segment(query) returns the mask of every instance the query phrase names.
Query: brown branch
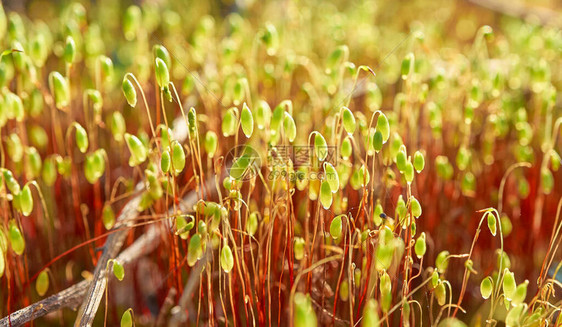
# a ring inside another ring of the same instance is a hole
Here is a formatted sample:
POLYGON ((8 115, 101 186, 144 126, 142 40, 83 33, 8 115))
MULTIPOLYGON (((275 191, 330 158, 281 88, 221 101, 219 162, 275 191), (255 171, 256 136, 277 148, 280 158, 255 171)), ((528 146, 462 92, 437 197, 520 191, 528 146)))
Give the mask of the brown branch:
MULTIPOLYGON (((122 230, 109 235, 104 246, 104 250, 95 269, 92 281, 84 280, 62 291, 29 306, 19 310, 0 320, 0 326, 21 326, 26 323, 54 311, 66 308, 76 308, 83 302, 77 318, 77 326, 91 325, 104 292, 107 282, 106 274, 107 262, 111 259, 116 257, 123 244, 128 233, 129 229, 122 230)), ((160 241, 160 229, 152 224, 144 234, 139 237, 135 242, 120 254, 117 258, 123 265, 135 260, 143 254, 153 251, 158 245, 160 241)), ((122 210, 117 220, 116 228, 131 226, 139 213, 137 209, 140 202, 141 196, 137 195, 128 202, 122 210)), ((181 119, 177 119, 174 123, 174 137, 179 140, 185 140, 187 133, 187 128, 181 119)), ((190 192, 180 203, 180 210, 190 210, 197 200, 196 192, 190 192)), ((144 189, 144 185, 141 181, 135 189, 140 190, 144 189)))
MULTIPOLYGON (((177 307, 179 308, 172 316, 169 323, 169 326, 174 327, 187 324, 187 317, 186 312, 194 312, 189 310, 192 306, 191 297, 193 293, 199 285, 200 280, 203 269, 207 263, 212 254, 210 247, 207 247, 207 250, 201 259, 199 259, 197 263, 193 268, 190 273, 190 275, 185 285, 183 293, 180 299, 177 307)), ((194 321, 191 321, 191 324, 194 324, 194 321)), ((189 316, 193 319, 193 315, 189 316)))
MULTIPOLYGON (((8 317, 4 317, 0 322, 0 326, 11 326, 16 327, 21 326, 28 322, 46 315, 49 313, 65 308, 76 309, 82 301, 90 285, 91 280, 84 280, 60 292, 13 313, 8 317)), ((119 255, 117 260, 125 265, 152 251, 156 248, 160 241, 159 229, 152 225, 146 233, 141 236, 130 246, 119 255)))
POLYGON ((0 326, 10 326, 15 327, 22 326, 26 323, 40 317, 44 316, 49 313, 64 308, 76 308, 82 300, 84 295, 86 292, 90 283, 87 279, 80 282, 58 293, 17 311, 6 317, 0 320, 0 326))
POLYGON ((160 327, 165 326, 165 323, 166 315, 174 305, 175 303, 174 297, 175 298, 177 294, 177 290, 173 287, 171 288, 170 288, 166 297, 160 309, 160 311, 155 323, 155 326, 160 327))
MULTIPOLYGON (((104 293, 107 282, 107 262, 116 257, 127 236, 129 229, 124 227, 130 227, 139 213, 137 209, 142 195, 137 195, 126 204, 118 217, 115 228, 124 228, 109 235, 104 245, 104 250, 95 269, 92 281, 84 280, 58 293, 13 313, 8 317, 4 317, 0 322, 0 326, 21 326, 28 322, 52 312, 65 308, 75 308, 82 304, 76 320, 75 326, 91 326, 104 293)), ((154 225, 150 225, 146 232, 118 256, 117 260, 123 264, 127 264, 134 261, 141 256, 154 250, 160 242, 161 229, 154 225)), ((197 193, 193 191, 183 198, 178 207, 180 211, 191 211, 198 199, 197 193)), ((175 120, 174 125, 174 135, 177 140, 184 140, 187 136, 187 129, 182 120, 175 120)), ((206 183, 206 188, 210 190, 210 195, 214 194, 214 175, 206 183)), ((141 190, 145 187, 142 182, 137 185, 136 190, 141 190)), ((173 209, 169 209, 169 214, 174 213, 173 209)))
MULTIPOLYGON (((28 322, 46 315, 52 312, 65 308, 76 309, 84 299, 85 294, 93 287, 90 280, 84 280, 60 292, 13 313, 9 317, 5 317, 0 320, 0 326, 10 326, 10 318, 12 327, 16 327, 21 326, 28 322)), ((135 242, 117 256, 117 260, 124 265, 134 261, 140 257, 155 250, 160 242, 161 229, 154 225, 150 225, 146 232, 138 238, 135 242)), ((180 202, 179 209, 182 211, 187 211, 191 209, 198 199, 196 192, 191 192, 180 202)), ((139 204, 133 198, 124 208, 119 220, 126 216, 134 217, 138 215, 137 207, 129 204, 132 202, 139 204)), ((103 276, 103 288, 98 287, 95 289, 101 289, 101 295, 103 296, 104 289, 107 282, 105 275, 107 262, 103 267, 103 272, 97 276, 103 276)), ((111 244, 108 239, 106 243, 106 247, 111 244)), ((97 307, 91 316, 93 317, 97 311, 97 307)), ((212 184, 208 182, 209 189, 212 184)), ((121 239, 120 249, 123 241, 121 239)), ((100 281, 98 278, 97 282, 99 285, 100 281)))
MULTIPOLYGON (((123 229, 123 230, 112 234, 108 237, 104 246, 104 251, 99 259, 94 272, 94 281, 90 286, 78 313, 75 324, 75 326, 91 326, 96 314, 107 284, 107 265, 108 261, 115 257, 121 248, 127 236, 129 229, 123 229)), ((134 218, 138 215, 137 209, 141 199, 141 195, 138 195, 127 203, 118 219, 117 227, 131 226, 134 218)), ((176 119, 174 122, 173 134, 175 139, 181 142, 187 138, 187 125, 180 119, 176 119)), ((198 199, 197 192, 192 192, 186 196, 180 204, 180 210, 191 209, 198 199)), ((141 187, 145 186, 140 182, 141 187)))

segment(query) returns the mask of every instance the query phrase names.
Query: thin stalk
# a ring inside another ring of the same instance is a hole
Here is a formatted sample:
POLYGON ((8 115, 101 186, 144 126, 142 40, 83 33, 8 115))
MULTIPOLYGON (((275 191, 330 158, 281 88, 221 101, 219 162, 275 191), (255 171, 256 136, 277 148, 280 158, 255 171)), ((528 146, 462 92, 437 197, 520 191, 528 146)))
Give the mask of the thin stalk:
MULTIPOLYGON (((130 77, 136 84, 140 92, 146 109, 147 115, 149 122, 153 138, 156 139, 157 137, 150 113, 150 111, 146 97, 142 88, 140 84, 136 78, 132 73, 127 73, 124 78, 128 78, 130 77)), ((156 143, 158 147, 160 153, 159 143, 156 143)))

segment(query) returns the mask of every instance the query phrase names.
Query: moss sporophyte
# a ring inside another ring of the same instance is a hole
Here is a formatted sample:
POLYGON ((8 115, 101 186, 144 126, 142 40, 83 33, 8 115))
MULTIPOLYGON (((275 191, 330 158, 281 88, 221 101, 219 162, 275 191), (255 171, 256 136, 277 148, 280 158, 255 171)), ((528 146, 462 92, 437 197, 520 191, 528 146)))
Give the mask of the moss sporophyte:
POLYGON ((141 1, 124 7, 118 2, 30 3, 14 12, 12 4, 0 5, 0 278, 6 284, 0 295, 0 325, 49 324, 54 311, 69 305, 79 310, 61 313, 62 324, 124 326, 167 325, 207 325, 372 326, 556 326, 562 324, 561 303, 555 295, 560 285, 559 247, 562 225, 560 136, 562 124, 557 96, 560 88, 562 35, 555 26, 555 4, 510 3, 510 8, 469 3, 417 0, 406 3, 362 1, 351 3, 312 0, 307 2, 195 2, 183 7, 178 0, 141 1), (136 294, 133 302, 122 294, 136 294))

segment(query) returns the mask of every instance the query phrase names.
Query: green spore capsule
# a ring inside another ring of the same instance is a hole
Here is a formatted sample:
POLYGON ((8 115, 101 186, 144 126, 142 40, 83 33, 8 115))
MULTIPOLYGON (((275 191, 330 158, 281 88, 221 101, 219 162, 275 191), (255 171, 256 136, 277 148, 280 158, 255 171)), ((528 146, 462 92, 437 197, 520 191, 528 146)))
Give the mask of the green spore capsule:
POLYGON ((49 286, 49 279, 47 270, 42 270, 39 274, 36 281, 35 287, 37 294, 41 297, 45 295, 48 290, 49 286))
POLYGON ((527 294, 527 287, 530 281, 526 280, 524 282, 518 285, 513 295, 512 302, 515 305, 517 305, 524 302, 527 294))
POLYGON ((318 160, 322 161, 327 157, 328 153, 328 149, 327 144, 323 136, 318 132, 316 132, 315 135, 314 141, 314 145, 315 153, 318 159, 318 160))
POLYGON ((46 132, 44 128, 38 125, 34 125, 30 127, 29 133, 29 137, 31 144, 32 144, 39 149, 44 150, 45 150, 49 142, 49 137, 46 132))
MULTIPOLYGON (((123 116, 120 112, 116 111, 110 116, 110 120, 109 124, 111 132, 115 141, 119 143, 123 142, 125 132, 126 130, 126 126, 125 121, 123 116)), ((135 97, 135 102, 136 100, 136 95, 135 97)))
POLYGON ((278 105, 277 105, 274 110, 271 117, 270 124, 270 130, 272 134, 276 134, 278 131, 281 125, 282 121, 284 117, 284 113, 285 111, 283 106, 282 103, 278 105))
POLYGON ((188 264, 190 267, 194 266, 197 261, 202 257, 203 253, 203 249, 202 240, 200 234, 194 234, 190 239, 188 247, 188 253, 187 258, 188 264))
POLYGON ((106 203, 103 208, 102 211, 102 221, 104 226, 106 230, 110 230, 114 226, 115 222, 115 214, 110 204, 106 203))
POLYGON ((324 209, 328 209, 331 207, 333 198, 332 197, 332 192, 330 186, 330 184, 325 180, 321 182, 320 193, 320 201, 324 209))
POLYGON ((391 281, 390 277, 386 271, 384 271, 380 277, 380 281, 379 285, 381 298, 382 300, 381 305, 382 311, 386 313, 390 308, 391 303, 392 299, 392 292, 391 281))
POLYGON ((98 63, 104 76, 107 81, 111 81, 113 77, 114 73, 114 68, 112 60, 108 57, 104 55, 100 55, 98 58, 98 63))
POLYGON ((399 151, 398 152, 395 158, 397 168, 398 168, 400 172, 404 172, 406 168, 407 158, 406 151, 404 147, 401 147, 403 148, 399 151))
POLYGON ((38 89, 34 89, 30 94, 26 102, 26 106, 25 107, 29 109, 29 114, 33 117, 37 117, 43 112, 44 106, 44 101, 43 96, 40 90, 38 89))
POLYGON ((68 82, 60 73, 56 72, 51 72, 49 76, 49 82, 50 88, 55 100, 55 105, 59 110, 69 105, 70 97, 70 92, 68 82))
POLYGON ((204 142, 205 151, 209 157, 213 157, 214 156, 217 149, 218 142, 218 138, 216 133, 212 131, 207 131, 204 142))
POLYGON ((398 133, 394 132, 392 136, 392 139, 390 145, 389 154, 392 158, 396 158, 403 144, 402 138, 401 137, 398 133))
POLYGON ((541 182, 544 194, 549 194, 552 192, 554 185, 554 178, 552 172, 547 168, 542 168, 541 171, 541 182))
POLYGON ((269 124, 271 117, 271 109, 269 105, 266 101, 262 100, 259 100, 257 104, 256 112, 256 116, 255 118, 258 129, 263 130, 267 124, 269 124))
POLYGON ((23 236, 16 223, 12 220, 9 224, 8 237, 8 239, 12 248, 12 249, 16 255, 22 255, 25 249, 25 241, 23 236))
POLYGON ((552 150, 551 153, 550 158, 551 166, 552 170, 556 172, 559 170, 560 166, 562 163, 562 159, 558 153, 554 150, 552 150))
POLYGON ((439 282, 437 286, 435 287, 434 292, 436 298, 439 305, 442 306, 446 303, 446 290, 445 285, 443 282, 439 282))
POLYGON ((125 97, 128 103, 131 107, 135 107, 137 102, 137 96, 136 91, 131 81, 126 77, 123 79, 122 86, 122 90, 125 97))
POLYGON ((13 174, 10 170, 4 169, 3 170, 3 177, 6 184, 12 195, 16 195, 20 193, 21 189, 19 184, 15 178, 14 178, 13 174))
POLYGON ((416 255, 419 258, 421 258, 425 255, 426 251, 426 237, 424 232, 423 231, 416 241, 414 247, 416 255))
POLYGON ((73 37, 71 36, 67 36, 63 56, 64 60, 67 64, 71 64, 75 61, 76 55, 76 44, 73 37))
POLYGON ((408 53, 402 61, 401 70, 402 80, 406 80, 408 77, 413 71, 414 64, 415 60, 413 53, 408 53))
POLYGON ((266 23, 265 27, 262 32, 261 35, 261 40, 266 46, 268 55, 271 56, 275 55, 276 52, 279 45, 279 38, 278 33, 274 25, 270 23, 266 23))
POLYGON ((381 112, 378 117, 377 119, 376 128, 377 131, 380 131, 383 137, 383 143, 386 143, 390 137, 390 127, 389 122, 386 116, 381 112))
POLYGON ((131 153, 131 156, 129 160, 129 165, 132 167, 136 166, 144 162, 147 158, 147 151, 144 145, 138 137, 134 135, 128 134, 130 133, 125 133, 124 137, 128 147, 131 153))
POLYGON ((123 30, 125 37, 128 41, 134 40, 137 34, 137 32, 140 27, 142 23, 142 13, 140 8, 135 5, 130 5, 127 9, 123 18, 123 30))
POLYGON ((171 159, 170 152, 167 150, 162 153, 162 154, 160 162, 160 166, 163 173, 168 173, 170 169, 171 165, 171 159))
POLYGON ((10 158, 13 162, 20 163, 23 158, 24 152, 24 148, 22 144, 21 140, 17 134, 13 133, 11 133, 8 137, 6 141, 6 149, 10 158))
POLYGON ((77 146, 81 153, 85 153, 87 151, 89 144, 88 136, 86 130, 79 124, 75 122, 74 124, 75 130, 75 137, 77 146))
POLYGON ((154 45, 153 48, 153 52, 155 59, 159 58, 164 61, 164 62, 168 68, 170 68, 172 63, 171 58, 169 52, 164 46, 160 45, 154 45))
POLYGON ((114 276, 120 281, 122 281, 124 278, 125 273, 123 265, 118 261, 117 260, 113 260, 112 263, 113 263, 112 268, 114 276))
POLYGON ((171 146, 171 150, 172 166, 174 170, 174 175, 179 175, 183 170, 185 166, 186 158, 184 150, 180 143, 177 141, 173 141, 171 146))
POLYGON ((413 182, 414 176, 414 167, 413 165, 409 160, 406 164, 404 172, 404 176, 408 184, 410 184, 413 182))
POLYGON ((156 129, 158 131, 156 132, 160 134, 160 145, 165 149, 169 147, 171 143, 173 135, 172 131, 164 125, 160 124, 161 125, 158 125, 156 129))
POLYGON ((433 288, 435 288, 438 284, 440 282, 439 273, 435 270, 434 270, 431 277, 431 283, 433 288))
POLYGON ((233 255, 231 249, 228 245, 225 244, 221 250, 220 261, 221 268, 223 269, 225 273, 227 273, 231 271, 234 265, 234 260, 233 255))
POLYGON ((471 157, 469 150, 465 147, 461 147, 458 152, 457 155, 456 160, 459 170, 463 171, 467 169, 470 163, 471 157))
POLYGON ((440 322, 437 327, 467 327, 467 325, 458 319, 456 318, 450 317, 442 320, 440 322))
POLYGON ((484 299, 488 299, 492 293, 493 289, 493 282, 492 278, 488 276, 484 279, 482 281, 480 285, 480 290, 481 294, 484 299))
POLYGON ((372 137, 372 146, 374 151, 378 153, 379 152, 381 151, 384 143, 383 140, 383 135, 380 130, 376 130, 372 137))
POLYGON ((355 132, 356 126, 356 121, 354 116, 350 109, 346 107, 342 107, 342 119, 344 128, 347 133, 351 135, 355 132))
POLYGON ((21 211, 22 215, 26 216, 26 217, 30 215, 33 209, 34 203, 30 187, 28 182, 22 189, 20 193, 18 194, 20 211, 21 211))
POLYGON ((378 305, 375 299, 369 299, 365 305, 363 312, 362 326, 369 327, 380 327, 380 321, 378 313, 378 305))
POLYGON ((348 300, 349 292, 349 284, 347 279, 346 279, 341 282, 340 287, 339 293, 340 295, 340 299, 345 302, 346 301, 348 300))
POLYGON ((304 239, 300 237, 296 237, 294 241, 294 246, 293 248, 296 261, 297 260, 302 260, 304 257, 305 244, 305 240, 304 239))
POLYGON ((42 179, 44 183, 48 186, 52 186, 55 182, 57 177, 57 173, 56 162, 54 156, 49 156, 44 160, 42 170, 42 179))
POLYGON ((507 300, 512 300, 515 295, 517 285, 515 279, 514 273, 508 270, 510 269, 506 268, 505 267, 504 272, 502 288, 505 296, 507 300))
POLYGON ((132 309, 129 309, 123 313, 120 323, 120 327, 131 327, 133 326, 132 309))
POLYGON ((236 115, 235 114, 233 108, 229 108, 226 112, 223 118, 221 128, 222 126, 222 132, 225 137, 233 135, 236 133, 237 123, 236 115))
POLYGON ((23 122, 25 116, 25 112, 24 108, 23 103, 20 97, 14 93, 8 92, 5 96, 5 103, 7 110, 7 114, 8 118, 13 118, 19 122, 23 122))
POLYGON ((296 125, 294 120, 292 116, 287 112, 285 112, 284 115, 283 126, 284 132, 289 142, 293 142, 295 140, 297 132, 296 125))
POLYGON ((247 138, 250 138, 253 133, 254 127, 254 121, 252 113, 246 103, 244 103, 243 106, 241 113, 241 127, 243 132, 247 138))
POLYGON ((170 81, 168 68, 165 62, 160 58, 156 58, 155 61, 155 73, 157 82, 161 89, 168 86, 168 85, 170 81))
POLYGON ((101 110, 103 106, 103 98, 101 94, 102 93, 97 90, 93 89, 88 89, 84 91, 84 96, 89 100, 92 105, 95 123, 99 123, 99 122, 101 118, 101 110))
POLYGON ((342 235, 342 216, 340 215, 335 217, 334 217, 330 225, 330 233, 333 239, 337 239, 341 237, 342 235))
POLYGON ((440 252, 437 257, 435 263, 436 267, 440 273, 444 273, 447 269, 449 261, 448 259, 449 253, 448 251, 444 250, 445 251, 440 252))
POLYGON ((250 155, 246 153, 245 153, 237 159, 230 168, 229 173, 231 177, 237 180, 241 180, 244 176, 247 170, 252 162, 252 159, 250 155))
POLYGON ((301 293, 296 293, 294 297, 294 305, 295 309, 294 318, 294 327, 317 327, 317 320, 316 315, 309 297, 301 293))
POLYGON ((29 165, 27 166, 26 175, 29 180, 33 179, 40 175, 41 171, 42 164, 41 157, 39 153, 35 147, 29 147, 26 149, 26 153, 28 158, 28 163, 29 165))
POLYGON ((188 118, 188 124, 190 136, 193 138, 196 136, 198 130, 197 123, 197 115, 196 111, 194 107, 191 107, 189 111, 187 116, 188 118))
POLYGON ((420 204, 418 200, 415 197, 411 196, 410 200, 411 210, 414 217, 418 218, 420 217, 422 213, 422 209, 420 204))
POLYGON ((497 221, 495 215, 491 212, 490 211, 486 213, 486 218, 488 227, 492 235, 494 236, 496 235, 497 227, 497 221))
POLYGON ((249 216, 248 220, 246 224, 246 231, 247 231, 249 235, 254 236, 258 229, 258 213, 256 212, 252 212, 249 216))
POLYGON ((513 307, 507 314, 505 320, 505 325, 510 327, 513 326, 521 326, 521 320, 527 307, 527 305, 523 303, 522 303, 513 307))
POLYGON ((342 142, 340 149, 340 153, 341 153, 343 159, 346 160, 351 157, 352 153, 352 143, 350 138, 348 137, 346 137, 342 142))
POLYGON ((177 215, 176 218, 176 230, 175 234, 180 236, 183 240, 188 239, 189 235, 189 232, 195 225, 194 217, 190 215, 177 215), (191 218, 190 219, 189 223, 186 219, 187 218, 191 218))
POLYGON ((414 158, 413 161, 414 167, 417 173, 419 173, 424 169, 425 165, 425 160, 423 155, 420 151, 416 151, 414 154, 414 158))
POLYGON ((324 162, 324 168, 325 180, 329 183, 332 193, 336 193, 339 189, 340 184, 339 183, 339 178, 338 173, 334 166, 330 163, 328 162, 324 162))

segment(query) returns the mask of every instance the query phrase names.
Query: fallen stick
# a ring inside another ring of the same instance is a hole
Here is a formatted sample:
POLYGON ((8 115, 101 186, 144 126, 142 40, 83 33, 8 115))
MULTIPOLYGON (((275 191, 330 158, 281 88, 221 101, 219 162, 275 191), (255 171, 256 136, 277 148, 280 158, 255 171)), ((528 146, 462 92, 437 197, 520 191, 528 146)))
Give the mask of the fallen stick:
MULTIPOLYGON (((105 271, 109 260, 116 257, 122 246, 129 230, 128 228, 116 232, 109 235, 104 245, 104 250, 95 269, 92 281, 84 280, 60 292, 19 310, 0 320, 0 326, 21 326, 28 322, 63 308, 75 308, 84 302, 77 318, 86 323, 81 325, 90 325, 97 310, 107 282, 105 271)), ((129 247, 118 256, 117 260, 124 264, 133 261, 142 255, 155 249, 160 241, 160 230, 155 225, 151 225, 145 233, 141 236, 129 247)), ((137 195, 125 205, 117 219, 116 228, 131 226, 139 213, 137 209, 140 202, 141 196, 137 195)), ((187 138, 187 128, 182 119, 175 119, 173 131, 175 139, 182 141, 187 138)), ((197 195, 193 191, 180 202, 180 210, 188 209, 194 205, 197 200, 197 195)), ((136 186, 136 190, 141 190, 145 187, 142 182, 136 186)))
MULTIPOLYGON (((99 259, 94 272, 93 282, 90 285, 86 295, 80 308, 74 326, 91 326, 103 297, 105 289, 107 285, 107 265, 108 261, 116 257, 124 242, 130 229, 123 229, 123 230, 112 234, 108 237, 105 243, 103 252, 99 259)), ((119 228, 133 225, 133 220, 138 214, 137 208, 141 200, 140 194, 129 201, 123 209, 118 219, 116 228, 119 228)), ((185 123, 182 119, 175 119, 173 129, 174 139, 183 142, 187 137, 187 127, 185 123)), ((179 210, 189 209, 195 204, 198 199, 196 192, 191 192, 180 204, 179 210)), ((145 186, 140 182, 141 187, 145 186)))
POLYGON ((63 308, 76 308, 80 303, 89 286, 90 281, 84 280, 58 293, 48 297, 42 300, 10 314, 10 316, 5 317, 0 320, 0 326, 10 326, 15 327, 22 326, 28 322, 63 308))
MULTIPOLYGON (((82 301, 90 285, 91 280, 84 280, 66 289, 35 303, 13 313, 11 315, 0 320, 0 326, 8 326, 17 327, 55 311, 65 308, 76 309, 82 301)), ((150 226, 146 233, 141 236, 130 246, 120 254, 117 258, 119 262, 125 265, 150 252, 156 248, 160 241, 159 229, 154 226, 150 226)))
MULTIPOLYGON (((55 311, 65 308, 75 309, 80 305, 89 289, 92 289, 92 281, 96 280, 98 284, 101 284, 100 279, 103 278, 103 289, 99 286, 94 289, 101 289, 102 297, 107 281, 105 274, 107 262, 102 270, 98 275, 98 279, 84 280, 60 292, 19 310, 0 320, 0 326, 8 326, 17 327, 55 311)), ((154 225, 150 225, 146 232, 138 238, 135 242, 117 256, 117 260, 124 265, 134 261, 140 257, 155 250, 160 243, 161 229, 154 225)), ((197 192, 191 192, 179 204, 178 209, 182 211, 189 211, 198 200, 197 192)), ((128 219, 124 216, 131 216, 134 218, 138 214, 137 207, 132 205, 138 202, 133 199, 123 208, 119 220, 128 219)), ((110 245, 109 236, 105 246, 110 245)), ((211 189, 211 183, 207 182, 208 189, 211 189)), ((97 311, 97 306, 92 315, 93 317, 97 311)), ((173 213, 173 209, 170 209, 169 214, 173 213)), ((122 239, 119 245, 119 249, 122 245, 122 239)), ((125 237, 128 230, 124 231, 125 237)))

